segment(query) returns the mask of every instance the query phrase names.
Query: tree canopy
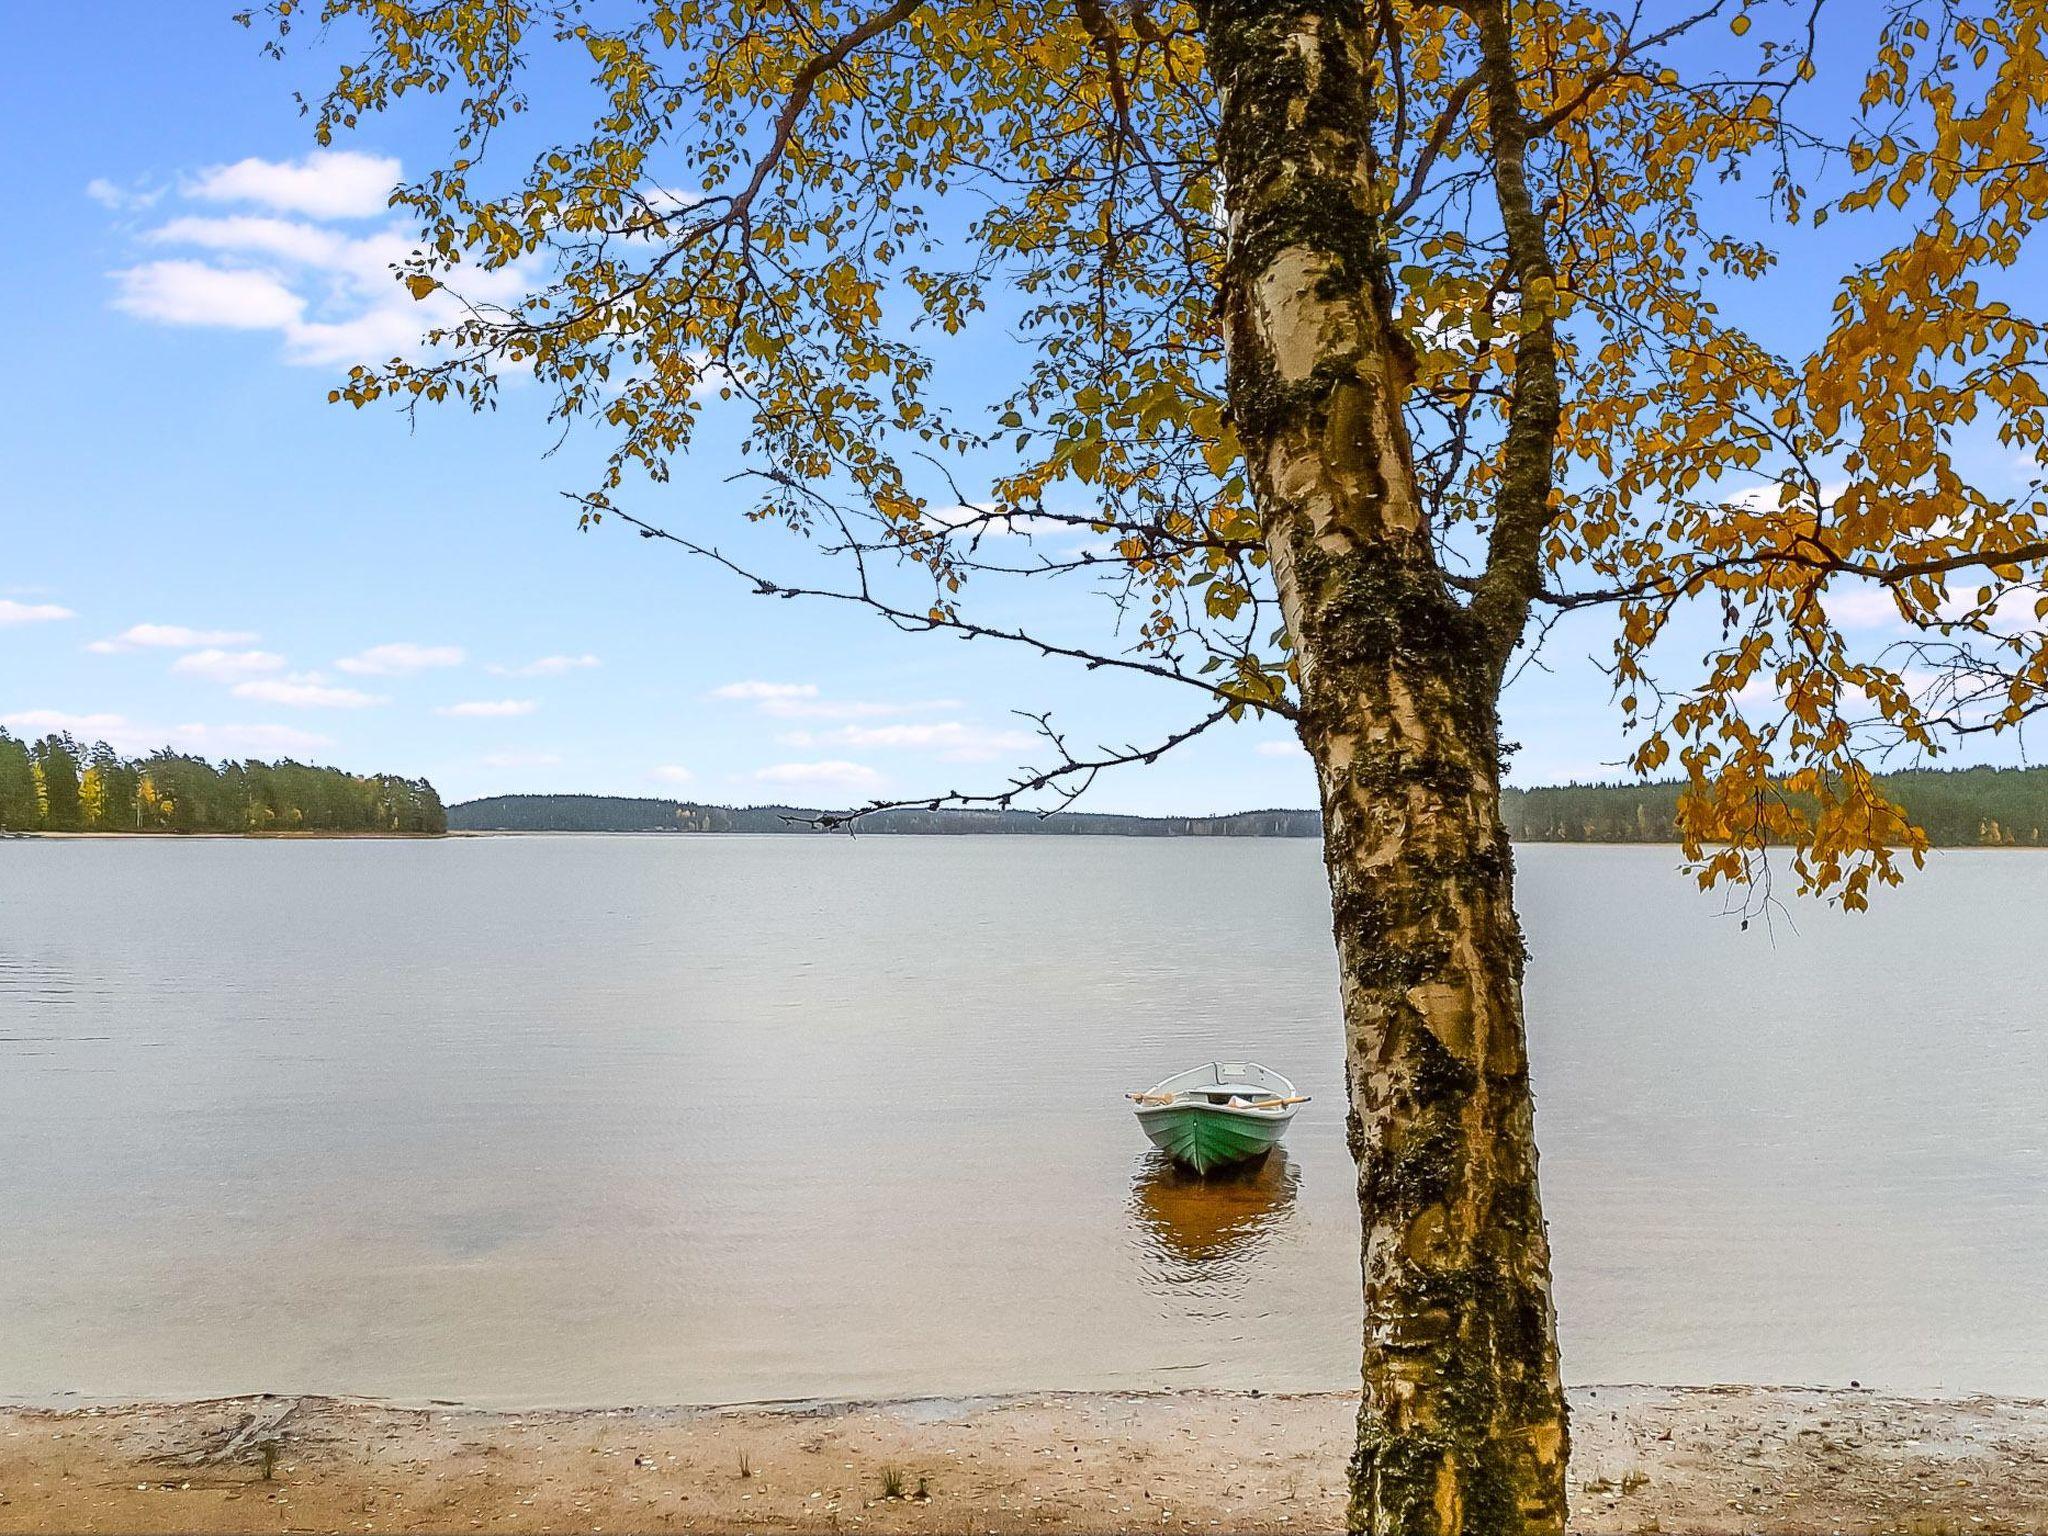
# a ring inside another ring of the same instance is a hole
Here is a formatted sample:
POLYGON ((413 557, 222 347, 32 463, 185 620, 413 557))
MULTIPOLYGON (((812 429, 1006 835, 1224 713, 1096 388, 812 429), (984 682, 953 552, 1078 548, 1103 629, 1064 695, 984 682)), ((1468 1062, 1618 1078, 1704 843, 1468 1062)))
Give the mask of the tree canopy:
POLYGON ((443 833, 447 816, 432 784, 390 775, 362 775, 294 762, 229 761, 216 765, 166 748, 141 758, 124 758, 103 742, 87 750, 61 732, 29 744, 0 729, 0 831, 192 832, 219 833, 443 833))
MULTIPOLYGON (((1511 6, 1389 2, 1371 7, 1380 267, 1408 354, 1404 409, 1445 578, 1521 642, 1521 615, 1613 608, 1612 673, 1637 772, 1684 774, 1683 834, 1709 877, 1735 874, 1762 841, 1796 842, 1802 880, 1855 901, 1920 835, 1871 782, 1872 754, 2018 730, 2044 697, 2044 493, 2037 467, 2004 473, 2043 429, 2042 331, 2027 309, 2026 254, 2048 192, 2041 129, 2042 14, 2022 0, 1907 0, 1868 10, 1812 0, 1704 0, 1673 7, 1522 0, 1511 6), (1505 129, 1481 44, 1488 21, 1507 30, 1520 98, 1514 173, 1535 191, 1522 229, 1485 192, 1505 129), (1825 317, 1770 317, 1774 281, 1828 261, 1825 317), (1535 472, 1540 515, 1500 521, 1503 488, 1535 472), (1877 636, 1841 623, 1843 604, 1877 600, 1898 622, 1877 636), (1515 398, 1553 400, 1514 428, 1515 398)), ((679 520, 638 488, 667 478, 709 409, 737 410, 754 467, 738 510, 815 538, 859 565, 837 597, 872 604, 901 626, 1005 637, 1168 677, 1208 696, 1198 720, 1294 705, 1295 668, 1240 450, 1246 404, 1223 393, 1224 156, 1209 39, 1220 5, 1047 0, 389 4, 382 0, 278 0, 272 47, 314 13, 349 50, 331 89, 308 102, 323 142, 416 94, 438 97, 453 119, 448 157, 395 195, 422 235, 402 278, 429 305, 426 351, 353 370, 338 399, 493 403, 507 373, 539 381, 560 421, 596 420, 609 436, 608 466, 583 508, 724 559, 705 519, 679 520), (1027 634, 968 605, 969 584, 1030 573, 1104 581, 1133 612, 1124 644, 1027 634), (448 302, 493 270, 519 279, 511 302, 448 302), (1091 534, 1020 558, 996 529, 1091 534)), ((1166 745, 1090 759, 1060 744, 1032 786, 1166 745)), ((748 568, 763 592, 822 590, 748 568)))

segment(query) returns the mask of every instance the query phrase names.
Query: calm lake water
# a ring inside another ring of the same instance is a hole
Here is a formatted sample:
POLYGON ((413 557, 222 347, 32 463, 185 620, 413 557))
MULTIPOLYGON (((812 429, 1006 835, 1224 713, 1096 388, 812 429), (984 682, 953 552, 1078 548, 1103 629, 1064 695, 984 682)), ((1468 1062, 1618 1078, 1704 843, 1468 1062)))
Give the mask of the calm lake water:
MULTIPOLYGON (((1357 1221, 1342 1122, 1333 961, 1317 848, 1297 841, 584 837, 393 842, 27 841, 0 846, 0 1395, 195 1396, 264 1389, 514 1404, 617 1404, 1173 1385, 1330 1388, 1357 1378, 1357 1221), (1280 1159, 1238 1184, 1193 1188, 1154 1162, 1120 1094, 1216 1054, 1260 1057, 1311 1091, 1280 1159)), ((1539 1122, 1568 1374, 1578 1382, 1816 1382, 2048 1395, 2048 856, 1955 852, 1856 919, 1812 908, 1747 934, 1674 873, 1670 849, 1537 847, 1521 850, 1539 1122)))

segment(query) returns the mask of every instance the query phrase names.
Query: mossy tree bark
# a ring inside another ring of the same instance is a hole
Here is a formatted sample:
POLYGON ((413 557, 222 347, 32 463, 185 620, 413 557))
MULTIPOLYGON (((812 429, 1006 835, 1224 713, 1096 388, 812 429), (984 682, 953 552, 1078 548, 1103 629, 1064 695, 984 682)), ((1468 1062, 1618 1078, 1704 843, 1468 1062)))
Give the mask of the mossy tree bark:
MULTIPOLYGON (((1225 291, 1232 419, 1246 452, 1299 673, 1302 737, 1319 770, 1346 1033, 1350 1122, 1364 1223, 1365 1347, 1350 1521, 1357 1531, 1495 1536, 1564 1531, 1567 1432, 1538 1185, 1521 997, 1523 946, 1512 904, 1512 863, 1499 812, 1498 692, 1534 589, 1536 538, 1548 499, 1556 380, 1547 329, 1527 343, 1511 435, 1520 432, 1485 574, 1467 597, 1444 579, 1401 411, 1411 360, 1391 311, 1371 128, 1368 7, 1353 0, 1208 0, 1201 8, 1222 109, 1221 141, 1230 229, 1225 291)), ((1500 191, 1527 204, 1514 121, 1512 65, 1487 80, 1500 191)), ((1533 214, 1511 252, 1525 281, 1543 255, 1533 214)), ((1507 46, 1505 12, 1477 0, 1469 9, 1496 50, 1507 46)))

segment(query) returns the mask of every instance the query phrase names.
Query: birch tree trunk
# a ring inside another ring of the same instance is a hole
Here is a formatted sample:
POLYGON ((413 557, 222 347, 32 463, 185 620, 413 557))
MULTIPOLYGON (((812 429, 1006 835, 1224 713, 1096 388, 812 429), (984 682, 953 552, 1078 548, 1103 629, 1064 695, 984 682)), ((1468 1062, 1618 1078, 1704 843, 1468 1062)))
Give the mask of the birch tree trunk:
POLYGON ((1225 285, 1232 416, 1246 455, 1300 675, 1302 738, 1318 766, 1346 1033, 1350 1127, 1364 1226, 1363 1392, 1349 1516, 1355 1531, 1475 1536, 1563 1532, 1568 1439, 1537 1175, 1521 996, 1523 946, 1512 904, 1512 862, 1499 814, 1498 692, 1513 636, 1445 584, 1421 502, 1401 407, 1411 355, 1394 325, 1375 196, 1365 6, 1353 0, 1207 0, 1200 6, 1222 109, 1221 141, 1230 229, 1225 285))

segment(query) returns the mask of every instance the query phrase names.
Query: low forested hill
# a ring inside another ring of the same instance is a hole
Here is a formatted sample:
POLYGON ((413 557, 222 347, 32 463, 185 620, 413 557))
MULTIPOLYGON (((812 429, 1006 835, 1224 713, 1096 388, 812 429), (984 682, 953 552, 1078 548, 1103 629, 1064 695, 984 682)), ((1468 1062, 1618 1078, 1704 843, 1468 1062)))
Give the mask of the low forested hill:
MULTIPOLYGON (((805 833, 815 830, 804 823, 820 814, 817 810, 785 805, 729 807, 655 799, 576 795, 506 795, 460 803, 448 809, 448 826, 454 831, 544 831, 805 833)), ((882 811, 860 821, 863 833, 938 835, 982 834, 1180 836, 1314 836, 1320 833, 1320 816, 1314 811, 1268 810, 1209 817, 1143 817, 1074 812, 1044 819, 1032 813, 946 809, 882 811)))
MULTIPOLYGON (((447 810, 450 831, 806 833, 817 810, 786 805, 731 807, 669 800, 585 795, 505 795, 465 802, 447 810)), ((2048 769, 1973 769, 1901 772, 1879 780, 1940 846, 2048 846, 2048 769)), ((1074 812, 1043 819, 1032 813, 946 809, 883 811, 860 822, 867 833, 930 835, 1318 836, 1322 821, 1316 811, 1279 809, 1200 817, 1147 817, 1074 812)), ((1502 815, 1516 841, 1668 843, 1674 841, 1673 817, 1680 786, 1674 783, 1581 785, 1506 791, 1502 815)))

